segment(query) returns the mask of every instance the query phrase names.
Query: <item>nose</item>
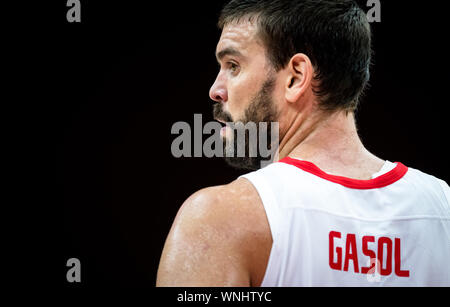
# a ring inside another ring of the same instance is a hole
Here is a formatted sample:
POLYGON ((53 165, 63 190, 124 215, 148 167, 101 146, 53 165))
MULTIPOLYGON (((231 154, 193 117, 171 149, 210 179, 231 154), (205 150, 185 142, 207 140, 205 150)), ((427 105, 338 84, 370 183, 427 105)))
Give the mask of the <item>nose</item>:
POLYGON ((226 91, 225 83, 218 77, 215 82, 212 86, 210 90, 209 95, 212 100, 216 102, 222 103, 227 102, 228 98, 227 89, 226 91))

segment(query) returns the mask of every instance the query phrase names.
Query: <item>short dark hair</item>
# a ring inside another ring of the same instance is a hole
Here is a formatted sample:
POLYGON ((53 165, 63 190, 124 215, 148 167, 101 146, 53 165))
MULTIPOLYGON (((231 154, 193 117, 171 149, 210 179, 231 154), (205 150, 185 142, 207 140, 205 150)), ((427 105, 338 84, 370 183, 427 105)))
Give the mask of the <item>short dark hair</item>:
POLYGON ((372 51, 371 46, 371 32, 370 25, 364 12, 355 1, 349 0, 232 0, 222 10, 218 24, 220 30, 230 23, 239 22, 244 18, 257 24, 258 28, 258 35, 265 45, 267 56, 277 72, 285 67, 296 53, 304 53, 309 57, 316 71, 315 79, 319 81, 319 85, 314 91, 320 102, 321 107, 326 110, 335 110, 356 111, 360 98, 369 81, 372 51))

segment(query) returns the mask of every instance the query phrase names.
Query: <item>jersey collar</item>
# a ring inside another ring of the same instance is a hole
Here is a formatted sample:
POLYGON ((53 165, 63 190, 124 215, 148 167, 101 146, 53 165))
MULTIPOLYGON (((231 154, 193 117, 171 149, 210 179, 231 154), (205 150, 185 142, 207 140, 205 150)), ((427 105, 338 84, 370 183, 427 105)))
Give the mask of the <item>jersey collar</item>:
POLYGON ((344 177, 327 174, 314 164, 310 162, 306 161, 299 160, 287 157, 279 161, 279 163, 283 163, 291 165, 296 167, 302 170, 310 173, 321 178, 341 185, 349 188, 356 189, 366 190, 371 189, 377 189, 385 187, 390 185, 394 183, 404 177, 408 170, 406 166, 399 162, 394 162, 398 165, 394 169, 389 172, 374 179, 366 180, 360 180, 344 177))

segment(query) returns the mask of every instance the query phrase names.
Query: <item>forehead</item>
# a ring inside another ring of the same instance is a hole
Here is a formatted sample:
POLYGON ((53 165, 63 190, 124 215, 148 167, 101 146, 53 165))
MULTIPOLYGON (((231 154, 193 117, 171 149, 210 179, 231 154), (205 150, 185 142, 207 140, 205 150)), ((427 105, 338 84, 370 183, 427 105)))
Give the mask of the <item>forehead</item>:
POLYGON ((250 55, 254 52, 263 52, 262 45, 259 41, 257 34, 257 26, 252 23, 248 21, 243 21, 238 23, 232 23, 225 26, 222 32, 222 34, 218 43, 216 53, 219 54, 221 50, 230 49, 234 49, 246 55, 250 55))

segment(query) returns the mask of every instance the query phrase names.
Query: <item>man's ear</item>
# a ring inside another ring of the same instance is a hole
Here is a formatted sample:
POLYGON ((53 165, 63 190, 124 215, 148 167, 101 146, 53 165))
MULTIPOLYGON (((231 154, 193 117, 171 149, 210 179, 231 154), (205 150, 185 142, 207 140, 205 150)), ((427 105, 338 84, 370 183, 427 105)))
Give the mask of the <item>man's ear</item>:
POLYGON ((285 89, 285 95, 286 100, 290 103, 296 103, 300 97, 304 95, 309 88, 310 88, 313 77, 314 71, 312 64, 308 56, 300 53, 293 56, 290 61, 288 65, 288 71, 285 89))

